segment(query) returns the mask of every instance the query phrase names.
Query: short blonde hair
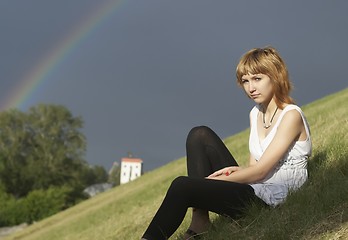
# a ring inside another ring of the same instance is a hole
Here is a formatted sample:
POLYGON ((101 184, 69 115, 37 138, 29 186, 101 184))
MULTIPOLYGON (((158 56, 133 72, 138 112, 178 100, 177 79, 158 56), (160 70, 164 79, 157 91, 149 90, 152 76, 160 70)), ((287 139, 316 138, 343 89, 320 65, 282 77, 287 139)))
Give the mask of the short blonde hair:
POLYGON ((273 89, 275 96, 275 101, 277 105, 280 109, 283 109, 282 105, 285 103, 290 104, 294 103, 294 100, 290 97, 290 93, 292 89, 292 85, 289 79, 288 71, 285 63, 275 48, 271 47, 266 47, 264 48, 256 48, 252 49, 243 55, 240 60, 238 64, 236 69, 236 73, 237 81, 238 85, 242 86, 242 76, 250 74, 264 74, 268 76, 271 80, 273 84, 273 89))

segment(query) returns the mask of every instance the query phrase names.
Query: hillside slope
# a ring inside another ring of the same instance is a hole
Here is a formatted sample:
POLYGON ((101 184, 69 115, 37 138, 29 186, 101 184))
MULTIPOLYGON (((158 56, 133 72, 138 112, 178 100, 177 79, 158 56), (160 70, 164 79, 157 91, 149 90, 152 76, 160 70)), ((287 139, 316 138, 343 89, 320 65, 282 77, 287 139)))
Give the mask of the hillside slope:
MULTIPOLYGON (((215 227, 210 233, 205 235, 203 239, 238 239, 348 239, 348 133, 348 109, 346 105, 348 101, 348 89, 321 99, 302 107, 306 115, 311 127, 313 143, 313 155, 309 163, 310 180, 301 190, 291 195, 286 203, 277 209, 266 209, 256 206, 252 208, 245 218, 235 221, 212 215, 215 227)), ((30 226, 22 231, 8 237, 5 239, 48 240, 65 240, 139 239, 159 205, 170 183, 176 176, 186 174, 185 163, 185 158, 181 158, 153 171, 130 183, 120 186, 81 203, 69 209, 30 226)), ((248 139, 249 129, 224 140, 233 154, 239 161, 248 159, 248 139)), ((171 239, 179 239, 180 234, 187 228, 190 212, 189 210, 184 222, 176 233, 171 239)))

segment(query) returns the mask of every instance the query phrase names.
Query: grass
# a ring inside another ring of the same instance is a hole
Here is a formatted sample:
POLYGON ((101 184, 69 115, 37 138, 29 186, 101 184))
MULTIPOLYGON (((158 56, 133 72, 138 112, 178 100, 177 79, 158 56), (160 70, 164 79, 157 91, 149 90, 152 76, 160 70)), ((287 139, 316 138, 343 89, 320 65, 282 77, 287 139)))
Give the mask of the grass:
MULTIPOLYGON (((207 240, 218 239, 340 239, 348 239, 348 111, 346 106, 348 99, 348 89, 321 99, 302 107, 311 126, 313 145, 313 155, 309 162, 309 181, 298 191, 290 195, 285 204, 273 209, 252 205, 244 217, 235 221, 212 214, 214 228, 202 238, 207 240)), ((186 174, 185 158, 181 158, 153 171, 130 183, 115 188, 79 204, 42 221, 38 222, 15 234, 9 236, 5 239, 10 240, 19 239, 34 240, 93 240, 139 239, 159 206, 170 183, 177 176, 186 174)), ((224 140, 236 159, 247 159, 248 153, 248 141, 249 129, 224 140)), ((189 223, 190 211, 188 211, 184 221, 178 230, 171 239, 179 239, 189 223)))

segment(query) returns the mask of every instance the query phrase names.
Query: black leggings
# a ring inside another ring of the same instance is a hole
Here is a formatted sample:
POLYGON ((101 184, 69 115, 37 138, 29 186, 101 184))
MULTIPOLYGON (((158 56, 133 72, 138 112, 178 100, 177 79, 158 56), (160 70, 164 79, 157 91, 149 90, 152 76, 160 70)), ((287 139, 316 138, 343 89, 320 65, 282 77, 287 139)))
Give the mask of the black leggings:
POLYGON ((186 144, 188 177, 180 176, 173 180, 161 205, 143 236, 145 238, 149 240, 155 240, 168 239, 180 225, 184 218, 189 207, 200 209, 208 210, 216 213, 234 218, 252 201, 257 200, 259 201, 254 192, 252 187, 246 184, 217 180, 205 179, 205 177, 218 170, 228 166, 239 166, 220 138, 208 127, 202 126, 192 129, 188 135, 186 144))

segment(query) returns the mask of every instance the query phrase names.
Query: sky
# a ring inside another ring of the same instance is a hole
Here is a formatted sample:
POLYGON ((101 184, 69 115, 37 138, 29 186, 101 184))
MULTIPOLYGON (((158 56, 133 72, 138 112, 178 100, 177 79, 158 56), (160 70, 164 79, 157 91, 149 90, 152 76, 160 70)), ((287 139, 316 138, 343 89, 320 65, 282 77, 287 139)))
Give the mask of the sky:
POLYGON ((15 108, 25 111, 39 103, 64 105, 76 116, 80 116, 85 124, 81 130, 87 139, 86 161, 92 165, 101 165, 108 171, 114 162, 118 162, 130 152, 144 161, 144 170, 148 171, 185 156, 185 139, 191 128, 200 125, 209 125, 222 139, 247 129, 249 123, 248 114, 254 104, 235 83, 235 69, 241 55, 252 48, 271 45, 277 49, 286 62, 294 88, 292 95, 300 106, 348 87, 346 76, 348 49, 348 2, 316 0, 305 1, 247 0, 141 0, 58 0, 0 0, 0 112, 15 108))

